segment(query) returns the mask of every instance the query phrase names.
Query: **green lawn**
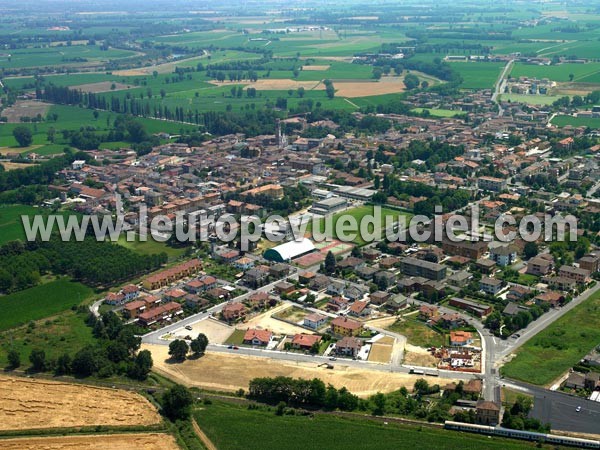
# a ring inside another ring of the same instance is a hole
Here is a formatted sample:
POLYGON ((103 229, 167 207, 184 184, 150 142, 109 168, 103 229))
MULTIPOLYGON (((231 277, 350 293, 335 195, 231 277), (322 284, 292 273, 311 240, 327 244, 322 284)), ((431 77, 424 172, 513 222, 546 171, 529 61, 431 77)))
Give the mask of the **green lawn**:
POLYGON ((31 328, 27 325, 0 333, 0 367, 5 367, 7 363, 7 353, 11 348, 16 350, 20 353, 22 367, 27 367, 29 354, 33 348, 42 348, 46 353, 47 358, 54 359, 66 352, 72 356, 84 346, 93 342, 92 329, 85 324, 86 313, 79 313, 69 310, 47 319, 43 319, 36 322, 35 327, 31 328))
MULTIPOLYGON (((350 216, 350 217, 354 218, 359 226, 365 216, 374 214, 374 207, 371 205, 364 205, 335 213, 331 219, 332 223, 333 238, 339 239, 336 230, 338 222, 341 218, 350 216)), ((405 216, 407 223, 413 215, 409 213, 389 208, 385 208, 381 207, 381 220, 380 229, 385 230, 386 220, 397 222, 399 216, 405 216)), ((357 236, 352 242, 363 246, 366 242, 360 234, 358 229, 353 231, 357 232, 357 236)), ((315 223, 317 223, 317 229, 323 233, 325 230, 326 224, 325 219, 321 219, 315 223)), ((312 231, 312 220, 307 228, 307 231, 312 231)), ((369 231, 372 231, 372 227, 369 227, 369 231)), ((345 234, 353 234, 349 232, 345 232, 345 234)))
POLYGON ((93 293, 92 289, 80 283, 71 281, 67 278, 59 278, 59 279, 8 295, 0 297, 0 331, 21 325, 33 320, 38 320, 66 310, 90 298, 93 293))
MULTIPOLYGON (((39 214, 44 215, 52 213, 49 209, 39 208, 26 205, 10 205, 6 206, 0 206, 0 245, 4 244, 7 242, 19 239, 25 241, 26 237, 22 222, 21 215, 26 215, 31 216, 39 214)), ((60 211, 55 214, 67 216, 73 213, 72 211, 60 211)))
POLYGON ((127 241, 124 234, 119 237, 117 243, 120 245, 142 255, 159 254, 163 252, 166 253, 170 260, 176 259, 182 256, 185 252, 185 248, 176 248, 168 246, 166 243, 156 241, 149 235, 147 241, 141 241, 137 240, 133 241, 127 241))
POLYGON ((219 450, 304 450, 321 449, 334 450, 338 449, 387 450, 394 448, 420 450, 492 449, 507 450, 533 448, 535 445, 516 441, 424 427, 377 423, 361 419, 347 419, 319 413, 313 417, 301 416, 276 416, 273 411, 261 410, 249 410, 242 406, 214 402, 196 411, 194 416, 200 426, 219 450))
POLYGON ((582 118, 577 117, 562 115, 558 115, 552 120, 552 124, 559 127, 563 127, 569 125, 577 127, 581 126, 593 128, 600 128, 600 118, 582 118))
POLYGON ((452 69, 459 73, 463 79, 461 86, 466 89, 492 89, 497 81, 505 65, 503 63, 491 62, 451 62, 452 69))
POLYGON ((245 330, 239 330, 237 329, 233 331, 233 333, 225 340, 224 344, 231 345, 242 345, 244 340, 245 330))
POLYGON ((501 370, 502 374, 508 377, 540 385, 547 385, 564 373, 600 342, 600 291, 599 291, 532 338, 517 350, 517 356, 504 366, 501 370))
POLYGON ((415 108, 411 111, 421 114, 425 109, 429 112, 431 116, 436 117, 440 117, 444 118, 449 117, 455 117, 456 115, 463 114, 463 112, 462 111, 458 111, 445 109, 435 109, 419 108, 415 108))
POLYGON ((396 333, 406 336, 408 343, 417 346, 426 348, 433 347, 442 347, 445 343, 445 336, 427 326, 425 323, 410 318, 400 322, 396 322, 390 326, 387 327, 387 329, 396 333))

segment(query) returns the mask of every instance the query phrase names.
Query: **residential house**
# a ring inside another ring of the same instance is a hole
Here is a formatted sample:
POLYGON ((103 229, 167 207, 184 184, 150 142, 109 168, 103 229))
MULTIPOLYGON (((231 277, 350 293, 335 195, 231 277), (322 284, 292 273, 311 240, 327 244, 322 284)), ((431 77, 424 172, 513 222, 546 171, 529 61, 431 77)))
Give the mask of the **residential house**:
POLYGON ((516 261, 517 255, 517 249, 515 245, 511 244, 504 244, 506 245, 490 246, 490 259, 496 262, 500 266, 504 267, 512 264, 516 261))
POLYGON ((241 303, 229 303, 224 306, 221 312, 221 317, 227 322, 233 322, 241 319, 245 317, 247 313, 247 308, 241 303))
POLYGON ((359 338, 349 336, 345 336, 336 343, 335 352, 339 355, 350 356, 355 357, 359 352, 362 346, 362 342, 359 338))
POLYGON ((363 331, 363 327, 361 323, 352 319, 345 317, 338 317, 332 320, 331 325, 332 332, 337 335, 346 336, 355 336, 359 335, 363 331))
POLYGON ((406 257, 401 260, 401 270, 404 275, 423 277, 431 280, 442 281, 446 276, 446 267, 442 265, 410 257, 406 257))
POLYGON ((476 420, 478 424, 491 426, 495 426, 500 424, 500 406, 494 402, 482 400, 478 400, 476 408, 476 420))
POLYGON ((463 331, 450 331, 450 346, 464 346, 471 345, 473 341, 473 336, 471 332, 463 331))
POLYGON ((349 307, 348 315, 355 317, 367 317, 371 315, 371 310, 368 306, 368 302, 364 301, 356 301, 349 307))
POLYGON ((546 292, 539 294, 533 298, 537 305, 545 302, 556 308, 562 304, 565 300, 565 296, 559 292, 553 291, 546 291, 546 292))
POLYGON ((302 333, 300 334, 296 334, 293 338, 291 344, 293 348, 297 349, 306 350, 310 350, 315 344, 319 344, 323 338, 318 335, 311 335, 302 333))
POLYGON ((329 300, 325 307, 327 311, 336 311, 334 312, 340 311, 345 309, 349 306, 350 302, 349 300, 343 297, 339 296, 334 296, 329 299, 329 300))
POLYGON ((391 296, 392 294, 388 292, 381 291, 378 291, 374 292, 369 295, 370 303, 374 304, 375 305, 381 305, 385 303, 391 296))
POLYGON ((437 306, 429 305, 422 305, 419 309, 419 317, 423 320, 428 321, 434 319, 439 316, 439 309, 437 306))
POLYGON ((274 286, 274 290, 280 295, 286 295, 291 293, 295 291, 295 285, 286 281, 281 281, 274 286))
POLYGON ((465 257, 474 260, 481 258, 486 252, 488 248, 488 243, 483 241, 460 241, 454 242, 448 239, 442 241, 442 250, 448 255, 465 257))
POLYGON ((123 310, 126 317, 130 319, 134 319, 146 309, 146 303, 141 300, 134 300, 124 306, 123 310))
POLYGON ((245 272, 243 278, 244 284, 254 289, 264 286, 268 282, 269 272, 269 268, 265 266, 258 266, 253 268, 252 268, 245 272))
POLYGON ((328 317, 324 315, 317 313, 313 313, 304 317, 303 321, 303 325, 311 329, 316 330, 320 328, 326 324, 328 317))
POLYGON ((471 313, 479 317, 483 317, 486 316, 492 312, 492 307, 488 305, 481 303, 460 298, 454 297, 449 300, 449 305, 462 309, 471 313))
POLYGON ((243 342, 244 344, 256 346, 268 346, 272 339, 273 335, 271 331, 267 330, 262 330, 250 328, 246 330, 244 335, 243 342))
POLYGON ((368 292, 368 288, 367 287, 363 287, 356 285, 351 285, 345 288, 344 295, 351 301, 361 300, 368 292))
POLYGON ((588 254, 587 254, 578 260, 579 267, 590 272, 590 273, 594 273, 600 271, 600 252, 593 252, 588 254))
POLYGON ((250 308, 259 310, 267 307, 269 303, 270 299, 269 295, 265 292, 258 291, 252 294, 244 301, 250 308))
POLYGON ((574 279, 562 276, 553 276, 551 277, 543 277, 542 280, 545 284, 546 282, 551 289, 560 291, 571 292, 577 287, 577 283, 574 279))
POLYGON ((156 323, 171 319, 174 315, 178 315, 183 314, 183 310, 182 305, 176 302, 170 302, 163 305, 160 305, 154 308, 145 311, 139 314, 137 318, 139 323, 144 326, 150 326, 156 323))
POLYGON ((125 302, 128 302, 138 297, 140 293, 140 290, 138 286, 131 284, 124 286, 121 291, 121 292, 124 296, 125 300, 125 302))
POLYGON ((124 293, 114 293, 112 292, 107 294, 104 300, 104 303, 109 305, 118 306, 123 305, 125 302, 125 295, 122 294, 124 293))
POLYGON ((589 270, 574 267, 566 265, 560 267, 558 275, 564 277, 574 280, 578 284, 584 284, 590 281, 590 276, 591 274, 589 270))
POLYGON ((389 299, 386 302, 383 306, 386 311, 391 314, 395 314, 401 309, 405 308, 408 304, 408 298, 402 294, 398 294, 393 296, 389 299))
POLYGON ((346 286, 345 282, 340 281, 336 280, 332 280, 334 281, 330 281, 329 285, 327 286, 326 293, 330 295, 335 295, 339 296, 344 294, 344 289, 345 291, 346 286))
POLYGON ((480 290, 490 295, 495 295, 499 293, 503 289, 504 283, 503 281, 498 279, 487 277, 482 277, 479 284, 480 290))
POLYGON ((532 258, 527 262, 527 268, 526 273, 537 276, 543 276, 547 275, 551 272, 553 265, 553 257, 549 254, 542 254, 544 255, 539 255, 532 258))

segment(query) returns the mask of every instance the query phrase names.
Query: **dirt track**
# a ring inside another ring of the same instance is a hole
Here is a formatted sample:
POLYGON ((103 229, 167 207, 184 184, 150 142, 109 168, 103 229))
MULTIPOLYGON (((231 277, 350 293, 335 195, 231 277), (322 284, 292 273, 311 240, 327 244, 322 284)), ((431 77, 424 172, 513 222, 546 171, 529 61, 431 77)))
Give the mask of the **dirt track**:
MULTIPOLYGON (((154 363, 154 370, 185 385, 225 391, 234 391, 240 388, 247 389, 250 380, 256 377, 281 376, 310 379, 317 377, 339 388, 345 386, 354 393, 363 397, 379 392, 391 392, 404 386, 410 389, 419 377, 411 375, 364 369, 355 369, 337 365, 333 370, 318 368, 316 363, 299 363, 279 361, 266 358, 209 353, 199 359, 186 361, 180 364, 172 364, 164 362, 169 358, 167 346, 145 345, 141 346, 152 352, 154 363)), ((441 378, 435 381, 440 384, 446 384, 452 380, 441 378)))
POLYGON ((77 450, 81 449, 90 450, 176 450, 180 449, 171 435, 160 433, 152 433, 144 434, 140 433, 138 434, 93 435, 85 436, 69 436, 24 438, 0 440, 0 447, 4 450, 77 450))
POLYGON ((104 425, 111 426, 148 425, 160 423, 162 419, 149 401, 139 395, 121 390, 54 382, 45 380, 25 379, 1 376, 0 384, 0 430, 13 430, 104 425))

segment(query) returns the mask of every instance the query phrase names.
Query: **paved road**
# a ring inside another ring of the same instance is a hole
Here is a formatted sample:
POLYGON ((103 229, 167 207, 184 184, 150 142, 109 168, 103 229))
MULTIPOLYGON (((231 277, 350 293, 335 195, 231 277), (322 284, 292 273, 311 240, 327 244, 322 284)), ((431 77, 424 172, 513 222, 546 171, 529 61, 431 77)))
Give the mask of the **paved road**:
POLYGON ((513 64, 515 60, 510 60, 506 65, 495 86, 494 94, 493 92, 492 97, 492 101, 498 104, 499 108, 498 115, 500 118, 503 114, 503 110, 498 100, 498 96, 503 93, 506 85, 506 79, 509 74, 513 64))

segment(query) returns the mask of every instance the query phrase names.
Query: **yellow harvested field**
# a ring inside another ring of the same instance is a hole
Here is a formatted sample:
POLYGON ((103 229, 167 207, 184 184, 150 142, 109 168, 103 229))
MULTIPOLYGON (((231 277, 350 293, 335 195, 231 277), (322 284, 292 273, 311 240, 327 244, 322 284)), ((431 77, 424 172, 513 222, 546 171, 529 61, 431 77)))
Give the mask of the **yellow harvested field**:
POLYGON ((124 76, 141 76, 152 75, 154 71, 160 74, 172 73, 175 69, 177 65, 184 62, 188 62, 192 61, 199 60, 206 57, 204 54, 200 56, 196 56, 191 58, 183 59, 166 63, 140 68, 134 69, 128 69, 113 71, 113 75, 124 76))
POLYGON ((121 390, 88 386, 35 379, 25 379, 1 376, 0 381, 0 430, 13 430, 104 425, 111 426, 148 425, 160 423, 162 419, 150 402, 140 395, 121 390))
POLYGON ((405 85, 400 79, 388 80, 384 81, 383 77, 381 81, 376 81, 354 82, 350 81, 346 82, 334 82, 334 86, 336 90, 336 96, 341 97, 353 98, 360 97, 380 95, 396 93, 402 93, 405 89, 405 85))
POLYGON ((0 147, 0 155, 15 154, 26 154, 32 152, 41 147, 43 146, 41 145, 30 145, 32 146, 24 147, 0 147))
MULTIPOLYGON (((153 370, 185 385, 215 390, 234 391, 240 388, 247 389, 250 380, 256 377, 264 377, 285 376, 297 378, 311 379, 316 377, 339 388, 346 386, 351 392, 364 397, 380 392, 391 392, 403 386, 411 389, 419 376, 366 369, 355 369, 334 362, 334 369, 319 368, 316 363, 298 363, 251 356, 209 353, 199 359, 189 360, 179 364, 167 363, 169 346, 144 344, 141 348, 151 350, 154 363, 153 370)), ((442 378, 435 381, 442 385, 454 380, 442 378)))
POLYGON ((3 166, 6 171, 30 167, 34 166, 35 164, 22 163, 6 162, 1 162, 0 164, 3 166))
POLYGON ((132 86, 116 82, 106 81, 102 81, 104 82, 91 83, 72 86, 72 89, 76 89, 85 92, 97 93, 115 91, 131 89, 132 86), (115 89, 110 89, 114 83, 115 89))
POLYGON ((394 338, 386 336, 373 344, 369 353, 368 361, 372 362, 387 363, 390 361, 393 349, 394 343, 394 338))
POLYGON ((307 90, 324 90, 325 86, 319 81, 297 81, 289 79, 261 79, 246 86, 245 88, 252 87, 258 90, 279 90, 298 89, 300 86, 307 90))
POLYGON ((178 450, 179 448, 172 436, 164 433, 137 433, 133 434, 116 434, 77 436, 37 437, 6 439, 0 441, 0 447, 4 450, 82 450, 104 450, 108 449, 113 450, 178 450))
POLYGON ((427 349, 409 344, 408 343, 405 345, 404 364, 411 365, 421 366, 426 367, 437 367, 438 359, 433 356, 427 349))
POLYGON ((328 65, 306 65, 302 67, 302 70, 309 71, 323 71, 327 70, 332 66, 328 65))

